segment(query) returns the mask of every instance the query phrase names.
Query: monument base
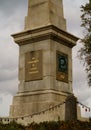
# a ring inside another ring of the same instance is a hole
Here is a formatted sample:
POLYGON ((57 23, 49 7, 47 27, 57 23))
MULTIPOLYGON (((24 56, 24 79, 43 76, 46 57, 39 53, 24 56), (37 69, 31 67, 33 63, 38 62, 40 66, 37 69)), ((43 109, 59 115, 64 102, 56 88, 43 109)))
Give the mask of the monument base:
POLYGON ((49 91, 47 90, 41 93, 26 93, 14 96, 13 103, 10 108, 10 117, 15 117, 13 118, 28 116, 26 115, 31 115, 37 113, 39 113, 57 105, 65 101, 66 98, 68 94, 66 93, 59 92, 57 91, 49 90, 49 91))

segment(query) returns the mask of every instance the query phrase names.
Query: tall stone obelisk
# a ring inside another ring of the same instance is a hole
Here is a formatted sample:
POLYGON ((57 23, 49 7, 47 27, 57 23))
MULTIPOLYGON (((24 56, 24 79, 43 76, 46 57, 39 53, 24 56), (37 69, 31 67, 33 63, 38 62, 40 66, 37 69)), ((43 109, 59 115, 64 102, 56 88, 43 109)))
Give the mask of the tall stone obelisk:
POLYGON ((19 46, 19 87, 16 96, 14 96, 10 111, 10 117, 16 117, 28 115, 41 111, 64 101, 69 94, 73 93, 72 88, 72 47, 76 45, 76 40, 77 42, 78 38, 66 32, 66 21, 64 18, 63 11, 63 7, 62 0, 29 0, 28 3, 28 14, 25 19, 25 30, 22 32, 15 34, 12 35, 14 39, 14 40, 19 46))

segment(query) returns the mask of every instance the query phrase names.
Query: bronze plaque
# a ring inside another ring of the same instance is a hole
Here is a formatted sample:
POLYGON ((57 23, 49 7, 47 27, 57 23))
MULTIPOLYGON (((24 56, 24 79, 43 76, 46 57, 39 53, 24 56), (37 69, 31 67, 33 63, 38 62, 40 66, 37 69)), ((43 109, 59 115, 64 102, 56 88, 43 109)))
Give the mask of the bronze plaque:
POLYGON ((61 81, 64 82, 68 82, 68 55, 60 52, 58 50, 56 53, 56 79, 61 81))
POLYGON ((43 76, 42 71, 43 73, 42 66, 42 50, 38 50, 38 51, 27 52, 25 55, 25 80, 26 82, 36 80, 41 80, 43 76))

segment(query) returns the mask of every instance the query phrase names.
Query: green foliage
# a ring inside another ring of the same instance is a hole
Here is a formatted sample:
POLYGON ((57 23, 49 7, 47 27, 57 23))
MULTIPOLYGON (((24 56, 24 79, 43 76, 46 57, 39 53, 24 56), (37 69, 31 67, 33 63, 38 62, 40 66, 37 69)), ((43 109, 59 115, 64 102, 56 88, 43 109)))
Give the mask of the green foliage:
POLYGON ((57 122, 54 121, 50 122, 44 122, 39 124, 33 123, 29 126, 32 130, 84 130, 82 129, 87 130, 91 130, 91 122, 87 122, 75 121, 70 121, 62 122, 64 121, 59 121, 57 122))
POLYGON ((56 121, 53 121, 49 122, 43 122, 38 124, 33 122, 33 123, 26 127, 23 126, 14 122, 10 122, 12 123, 6 125, 1 123, 0 124, 0 130, 91 130, 91 122, 87 122, 75 121, 69 121, 63 122, 65 121, 60 121, 54 122, 56 121))
POLYGON ((53 122, 48 122, 38 123, 40 124, 34 123, 30 124, 30 127, 34 130, 59 130, 60 129, 60 125, 61 125, 59 121, 58 122, 52 121, 53 122))
POLYGON ((82 15, 81 16, 82 23, 81 26, 85 28, 88 34, 89 31, 91 34, 91 0, 89 0, 89 2, 85 4, 85 6, 82 5, 81 8, 82 15))
POLYGON ((84 29, 84 38, 82 40, 83 46, 80 50, 79 53, 80 51, 79 55, 80 53, 80 58, 84 63, 88 77, 88 83, 90 87, 91 85, 91 0, 88 0, 90 1, 83 6, 82 4, 81 9, 82 15, 81 16, 82 24, 81 25, 84 29))
POLYGON ((14 123, 16 122, 12 122, 9 124, 4 124, 0 123, 0 130, 25 130, 25 127, 20 124, 14 123))

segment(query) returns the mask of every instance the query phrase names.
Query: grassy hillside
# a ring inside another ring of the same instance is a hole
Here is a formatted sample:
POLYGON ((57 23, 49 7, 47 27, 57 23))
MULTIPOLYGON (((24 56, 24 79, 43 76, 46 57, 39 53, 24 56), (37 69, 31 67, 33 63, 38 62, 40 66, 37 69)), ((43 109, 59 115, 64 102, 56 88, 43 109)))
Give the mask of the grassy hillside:
POLYGON ((8 125, 0 124, 0 130, 91 130, 91 122, 87 122, 75 121, 71 121, 63 122, 59 121, 57 122, 44 122, 39 124, 33 123, 31 124, 27 127, 25 127, 19 124, 17 124, 14 122, 12 122, 9 124, 8 125))

